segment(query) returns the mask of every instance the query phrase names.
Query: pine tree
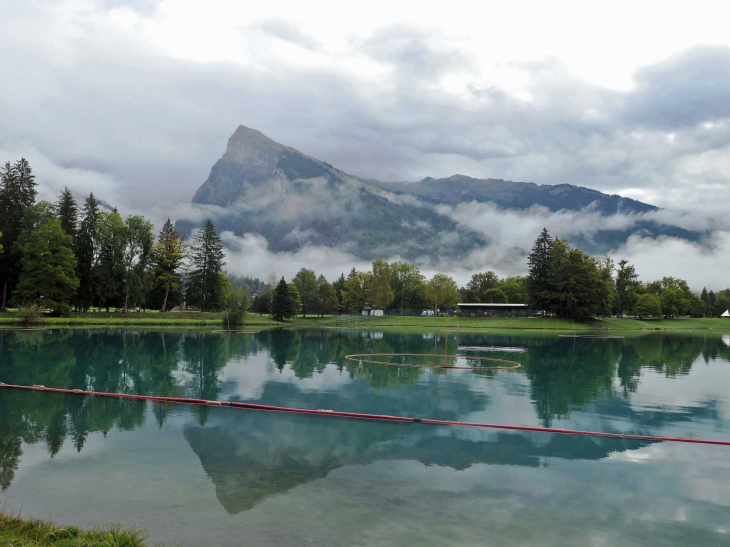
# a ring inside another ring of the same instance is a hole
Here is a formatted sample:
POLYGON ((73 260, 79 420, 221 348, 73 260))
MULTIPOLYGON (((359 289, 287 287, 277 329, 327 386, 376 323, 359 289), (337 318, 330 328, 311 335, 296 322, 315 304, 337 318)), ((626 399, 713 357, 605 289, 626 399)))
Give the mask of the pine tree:
POLYGON ((181 269, 189 252, 180 233, 175 230, 169 217, 164 224, 154 248, 153 255, 153 277, 155 286, 164 291, 164 295, 160 312, 165 312, 170 293, 178 291, 181 285, 181 269))
POLYGON ((528 257, 528 290, 529 298, 533 307, 541 309, 547 309, 550 298, 550 255, 554 242, 547 229, 544 227, 541 233, 536 240, 532 248, 532 252, 528 257))
POLYGON ((59 197, 56 207, 56 213, 61 223, 62 229, 75 240, 77 230, 78 218, 78 209, 76 201, 69 189, 66 186, 59 197))
POLYGON ((201 230, 196 234, 192 247, 192 254, 193 270, 190 276, 188 292, 188 300, 203 311, 221 307, 222 289, 221 291, 220 275, 225 264, 223 260, 225 256, 221 242, 211 221, 207 220, 201 230))
POLYGON ((99 208, 93 193, 85 200, 83 216, 79 226, 76 242, 77 274, 79 281, 79 288, 77 298, 77 306, 81 309, 87 309, 93 305, 97 291, 95 273, 98 256, 99 226, 99 208))
POLYGON ((2 294, 0 301, 0 310, 4 311, 17 281, 21 266, 21 256, 15 248, 15 243, 21 231, 20 223, 25 209, 34 204, 37 193, 35 179, 30 166, 25 158, 21 158, 14 164, 6 163, 3 170, 0 174, 0 231, 2 235, 0 242, 3 246, 5 251, 0 257, 0 279, 2 294))
POLYGON ((273 288, 273 295, 271 307, 271 316, 277 321, 281 321, 285 318, 292 316, 293 308, 290 290, 283 276, 274 290, 273 288))
POLYGON ((338 304, 337 312, 341 311, 343 303, 343 291, 346 285, 346 280, 343 272, 340 277, 333 283, 333 287, 336 293, 337 300, 338 304))
POLYGON ((35 231, 29 235, 23 248, 22 269, 19 282, 15 291, 14 300, 18 305, 34 302, 50 308, 54 314, 65 315, 70 309, 70 302, 78 286, 78 280, 75 274, 76 260, 71 247, 72 242, 71 237, 64 232, 58 219, 53 218, 44 223, 35 231))

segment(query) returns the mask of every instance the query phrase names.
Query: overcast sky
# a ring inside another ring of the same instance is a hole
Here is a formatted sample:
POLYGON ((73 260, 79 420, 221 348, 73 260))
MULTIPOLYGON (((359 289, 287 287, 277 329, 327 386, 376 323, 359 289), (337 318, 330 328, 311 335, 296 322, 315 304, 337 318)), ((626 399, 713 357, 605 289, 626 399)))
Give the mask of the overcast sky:
POLYGON ((567 2, 432 2, 424 1, 276 2, 153 0, 45 1, 0 2, 0 160, 28 156, 45 191, 56 192, 65 185, 82 194, 91 191, 124 210, 143 212, 158 220, 178 202, 188 202, 224 150, 228 137, 240 123, 356 175, 396 181, 459 174, 552 184, 566 182, 632 197, 664 207, 718 216, 730 207, 730 5, 725 2, 567 2))

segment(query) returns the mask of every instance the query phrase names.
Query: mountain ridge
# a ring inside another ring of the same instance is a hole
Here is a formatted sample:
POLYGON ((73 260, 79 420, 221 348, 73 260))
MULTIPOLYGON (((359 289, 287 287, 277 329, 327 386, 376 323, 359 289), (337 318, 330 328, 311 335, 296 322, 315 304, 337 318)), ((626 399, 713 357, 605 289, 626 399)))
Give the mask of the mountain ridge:
MULTIPOLYGON (((655 206, 614 194, 610 195, 590 188, 567 184, 547 185, 498 179, 480 179, 458 174, 445 178, 426 177, 418 182, 383 182, 350 175, 328 163, 276 142, 257 130, 240 125, 229 138, 225 152, 213 166, 209 176, 193 196, 193 204, 215 205, 223 209, 215 213, 219 231, 228 230, 239 236, 256 232, 267 239, 271 251, 296 251, 308 245, 336 247, 363 259, 399 257, 411 261, 465 260, 471 252, 489 245, 489 237, 455 220, 456 215, 439 212, 443 204, 453 207, 470 202, 493 203, 500 209, 524 211, 538 205, 552 211, 588 211, 608 215, 622 213, 638 215, 658 210, 655 206)), ((619 230, 596 230, 588 234, 574 234, 570 240, 587 252, 604 253, 623 244, 633 234, 646 237, 673 236, 697 241, 701 234, 651 220, 637 219, 632 228, 619 230)), ((178 227, 187 231, 195 228, 195 223, 182 220, 178 227)))

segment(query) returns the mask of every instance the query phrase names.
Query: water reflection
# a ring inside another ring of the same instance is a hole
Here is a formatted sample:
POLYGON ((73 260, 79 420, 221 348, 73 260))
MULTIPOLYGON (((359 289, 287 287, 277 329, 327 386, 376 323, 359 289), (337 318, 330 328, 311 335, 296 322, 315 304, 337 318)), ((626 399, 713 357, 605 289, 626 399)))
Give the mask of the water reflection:
MULTIPOLYGON (((578 412, 601 420, 595 427, 608 430, 621 423, 627 432, 641 433, 681 424, 711 421, 726 427, 717 398, 643 408, 629 403, 647 371, 682 382, 696 364, 730 359, 730 350, 720 336, 650 334, 626 339, 587 340, 516 334, 415 335, 401 332, 310 330, 274 330, 253 335, 221 335, 208 333, 132 330, 58 330, 43 332, 0 331, 0 381, 114 392, 252 401, 310 408, 335 408, 377 413, 464 419, 497 409, 492 400, 499 392, 484 389, 485 382, 500 381, 516 400, 528 396, 536 419, 547 427, 578 412), (490 356, 499 356, 499 348, 506 348, 504 358, 519 361, 523 367, 516 372, 474 371, 455 376, 450 372, 352 362, 343 357, 357 353, 443 353, 445 345, 453 355, 461 347, 486 347, 490 356), (250 395, 242 378, 258 380, 261 389, 250 395)), ((335 468, 384 460, 410 460, 462 470, 478 463, 538 467, 548 458, 594 460, 649 444, 622 440, 484 432, 469 435, 445 428, 192 407, 182 433, 214 484, 220 504, 230 513, 245 511, 268 497, 327 475, 335 468)), ((162 429, 172 409, 171 405, 101 398, 0 390, 0 487, 7 491, 22 461, 23 444, 44 443, 51 458, 68 442, 80 453, 90 435, 115 430, 132 431, 151 421, 162 429)))

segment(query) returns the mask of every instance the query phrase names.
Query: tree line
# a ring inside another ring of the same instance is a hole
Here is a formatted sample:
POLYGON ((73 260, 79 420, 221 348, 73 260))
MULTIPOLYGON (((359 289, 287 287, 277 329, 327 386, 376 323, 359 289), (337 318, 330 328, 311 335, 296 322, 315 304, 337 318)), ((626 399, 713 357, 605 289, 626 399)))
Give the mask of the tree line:
POLYGON ((558 317, 585 319, 596 316, 623 315, 675 317, 689 315, 694 317, 717 316, 730 307, 730 290, 693 292, 685 280, 672 277, 641 283, 633 265, 622 259, 617 265, 610 257, 595 258, 571 247, 567 239, 553 238, 546 228, 539 234, 527 259, 528 275, 501 278, 494 272, 477 272, 461 289, 453 278, 440 272, 427 279, 416 265, 401 261, 390 263, 375 259, 369 272, 353 269, 333 282, 304 267, 289 282, 272 274, 267 283, 253 277, 226 276, 224 248, 212 222, 207 220, 189 244, 168 218, 155 239, 152 222, 137 214, 124 218, 114 209, 102 207, 92 192, 80 207, 67 187, 54 203, 36 200, 36 182, 29 163, 23 158, 12 164, 7 162, 0 173, 0 311, 12 305, 34 304, 59 315, 96 308, 167 310, 182 303, 200 310, 225 310, 227 323, 238 324, 249 309, 259 313, 268 313, 280 320, 301 314, 322 315, 345 311, 358 312, 368 306, 377 309, 397 308, 446 310, 455 308, 457 303, 524 303, 558 317), (251 303, 249 292, 256 295, 251 303))
POLYGON ((610 257, 597 258, 587 255, 580 250, 571 248, 567 239, 554 238, 544 228, 536 240, 528 257, 528 275, 526 279, 527 296, 531 307, 546 311, 559 317, 582 319, 598 316, 616 315, 622 317, 627 314, 642 318, 660 316, 671 318, 682 316, 703 317, 718 316, 730 307, 730 288, 716 293, 704 289, 699 295, 692 291, 686 281, 675 277, 667 277, 651 282, 641 282, 634 266, 625 260, 620 260, 616 266, 610 257))
POLYGON ((35 178, 28 162, 23 158, 12 164, 7 162, 0 173, 0 255, 1 311, 9 306, 36 305, 57 315, 67 315, 72 308, 82 312, 91 308, 121 309, 158 308, 164 311, 183 302, 203 310, 223 309, 230 300, 243 299, 246 308, 248 303, 241 290, 235 291, 225 276, 223 247, 212 223, 207 220, 189 244, 168 218, 156 239, 151 221, 139 215, 121 216, 116 209, 105 210, 91 192, 80 209, 73 194, 65 187, 55 203, 36 201, 37 194, 35 178))

